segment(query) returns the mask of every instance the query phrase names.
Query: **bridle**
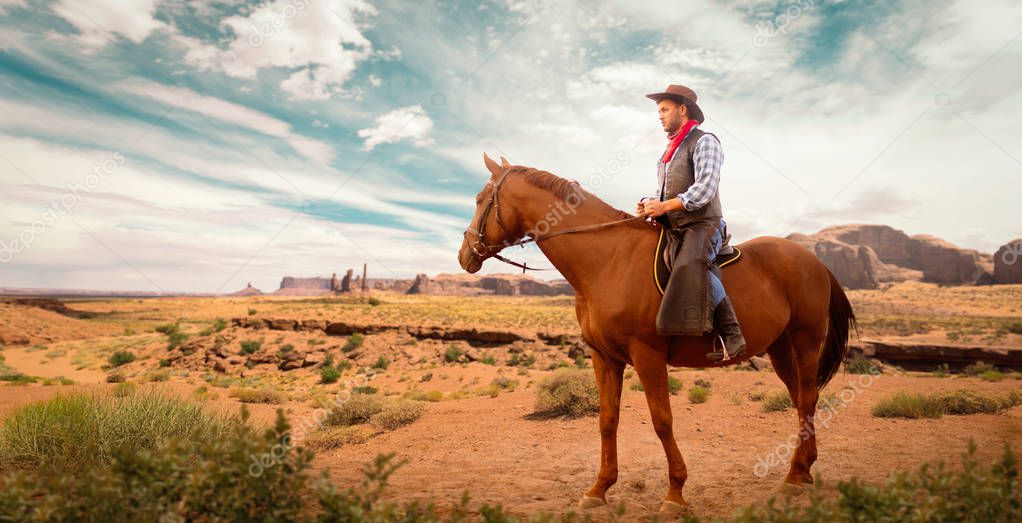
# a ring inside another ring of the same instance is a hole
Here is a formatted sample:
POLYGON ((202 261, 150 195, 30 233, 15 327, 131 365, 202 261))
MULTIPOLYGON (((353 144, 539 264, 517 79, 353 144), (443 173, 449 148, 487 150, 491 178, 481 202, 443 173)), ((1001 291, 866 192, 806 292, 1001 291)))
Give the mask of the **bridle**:
POLYGON ((562 235, 593 231, 635 220, 642 219, 637 216, 598 224, 594 224, 570 228, 552 232, 542 236, 533 235, 529 237, 524 237, 514 242, 494 245, 486 245, 483 241, 490 212, 494 213, 495 221, 502 231, 507 233, 508 229, 502 220, 499 203, 499 193, 503 184, 513 171, 505 167, 499 179, 495 182, 489 179, 486 184, 494 187, 490 199, 480 216, 479 230, 473 230, 470 223, 463 235, 467 238, 470 231, 476 235, 475 241, 469 243, 470 249, 481 261, 491 257, 508 264, 522 269, 523 273, 527 270, 553 270, 555 269, 530 267, 525 263, 517 262, 501 256, 499 252, 507 247, 522 246, 562 235))

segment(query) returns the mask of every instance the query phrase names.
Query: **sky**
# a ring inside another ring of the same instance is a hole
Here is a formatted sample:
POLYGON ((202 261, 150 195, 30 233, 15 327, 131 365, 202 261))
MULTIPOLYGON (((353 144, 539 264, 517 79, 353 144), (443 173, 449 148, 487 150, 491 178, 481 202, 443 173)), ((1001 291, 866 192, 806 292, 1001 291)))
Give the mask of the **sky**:
MULTIPOLYGON (((193 1, 133 0, 0 0, 0 287, 131 290, 165 292, 232 292, 247 284, 273 291, 283 276, 323 276, 368 264, 370 277, 389 278, 460 271, 456 258, 463 231, 474 211, 474 197, 488 178, 481 153, 573 178, 616 207, 631 211, 636 200, 654 192, 656 159, 666 143, 653 103, 643 96, 677 82, 695 89, 707 118, 702 128, 719 136, 726 152, 720 193, 735 242, 763 235, 783 236, 846 223, 880 223, 986 252, 1022 235, 1022 3, 1015 1, 737 1, 709 2, 523 0, 410 2, 354 0, 193 1)), ((540 251, 512 251, 512 258, 542 262, 540 251)), ((515 270, 491 259, 483 272, 515 270)))

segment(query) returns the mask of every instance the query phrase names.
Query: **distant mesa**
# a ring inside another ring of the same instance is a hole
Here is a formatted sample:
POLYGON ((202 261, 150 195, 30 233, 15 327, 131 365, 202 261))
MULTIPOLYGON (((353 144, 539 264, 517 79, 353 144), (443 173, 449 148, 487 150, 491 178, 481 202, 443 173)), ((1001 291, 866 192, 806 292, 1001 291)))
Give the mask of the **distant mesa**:
POLYGON ((787 238, 802 245, 815 254, 832 271, 843 286, 854 289, 874 289, 885 283, 908 281, 919 281, 953 285, 989 284, 994 282, 995 257, 969 249, 963 249, 941 239, 927 235, 910 235, 885 225, 844 225, 826 228, 814 234, 792 234, 787 238))
MULTIPOLYGON (((478 295, 529 296, 544 296, 569 295, 575 293, 565 280, 546 281, 524 275, 508 274, 479 275, 463 274, 441 274, 431 277, 425 274, 419 274, 413 279, 366 278, 366 290, 386 291, 409 294, 471 296, 478 295)), ((326 277, 284 277, 275 295, 302 296, 316 296, 347 293, 362 288, 361 276, 352 276, 350 269, 338 283, 336 276, 326 277)))
POLYGON ((258 296, 263 295, 262 291, 252 286, 250 281, 245 288, 239 291, 227 295, 230 296, 244 297, 247 296, 258 296))

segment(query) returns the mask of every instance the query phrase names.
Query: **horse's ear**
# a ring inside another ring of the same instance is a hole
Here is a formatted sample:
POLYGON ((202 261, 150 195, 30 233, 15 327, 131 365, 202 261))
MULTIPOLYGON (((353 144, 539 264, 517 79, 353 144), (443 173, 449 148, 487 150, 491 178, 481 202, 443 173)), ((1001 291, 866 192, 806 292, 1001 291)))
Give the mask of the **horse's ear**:
POLYGON ((501 161, 501 167, 506 169, 510 167, 511 166, 507 159, 503 156, 500 157, 501 161))
POLYGON ((492 176, 496 176, 502 172, 501 166, 499 165, 484 152, 483 155, 484 163, 489 171, 490 171, 492 176))

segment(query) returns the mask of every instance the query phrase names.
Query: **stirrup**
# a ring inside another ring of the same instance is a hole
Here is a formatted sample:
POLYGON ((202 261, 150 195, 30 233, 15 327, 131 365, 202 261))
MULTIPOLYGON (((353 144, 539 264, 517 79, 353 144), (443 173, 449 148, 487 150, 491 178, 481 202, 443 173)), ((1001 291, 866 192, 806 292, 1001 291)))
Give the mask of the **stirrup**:
POLYGON ((719 361, 730 361, 731 357, 728 352, 726 345, 722 336, 718 332, 714 340, 714 350, 712 354, 718 354, 716 345, 719 341, 723 356, 719 361))

